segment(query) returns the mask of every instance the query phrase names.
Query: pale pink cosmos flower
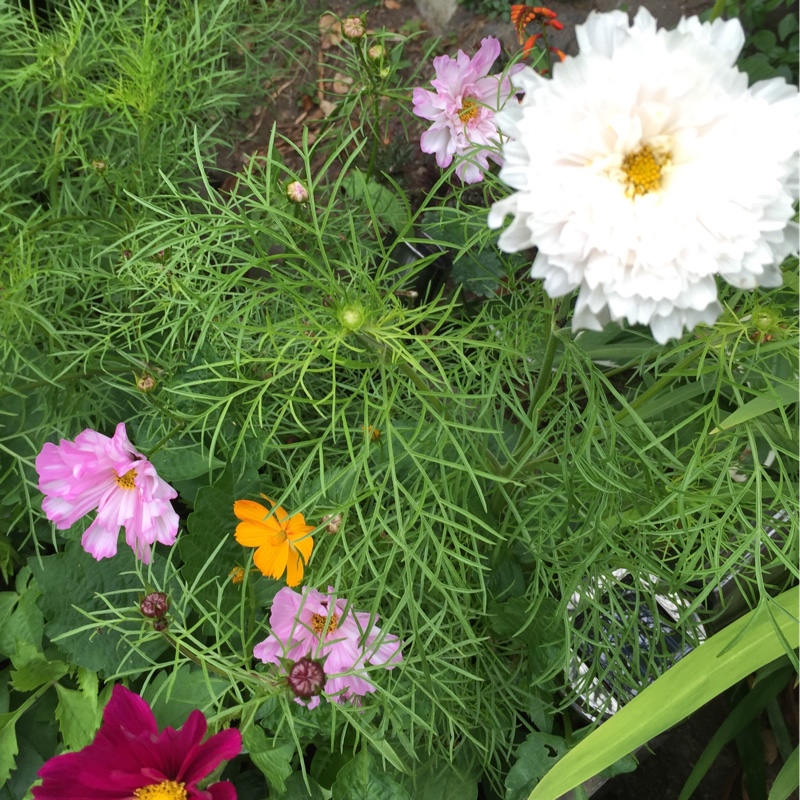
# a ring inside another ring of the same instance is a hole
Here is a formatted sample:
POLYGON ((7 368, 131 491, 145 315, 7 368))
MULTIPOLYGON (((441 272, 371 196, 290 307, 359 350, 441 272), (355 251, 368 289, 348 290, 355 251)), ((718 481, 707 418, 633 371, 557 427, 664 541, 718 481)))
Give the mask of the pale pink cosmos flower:
POLYGON ((495 37, 485 37, 472 60, 460 49, 455 60, 446 55, 435 58, 433 64, 436 75, 431 82, 435 92, 420 88, 413 90, 414 115, 433 121, 433 125, 422 135, 420 142, 422 152, 435 154, 438 167, 447 168, 457 156, 456 175, 465 183, 475 183, 483 180, 483 172, 489 168, 488 158, 501 165, 503 161, 498 149, 502 141, 494 117, 513 91, 508 76, 487 74, 500 53, 500 43, 495 37))
MULTIPOLYGON (((275 595, 270 616, 271 635, 254 648, 254 656, 264 662, 280 666, 282 662, 296 662, 306 657, 322 662, 326 677, 324 692, 339 702, 358 702, 359 697, 376 690, 367 675, 366 665, 370 664, 391 669, 402 660, 400 639, 392 636, 384 637, 376 624, 370 624, 370 613, 349 610, 345 613, 347 602, 344 598, 336 598, 332 586, 326 594, 304 586, 301 594, 286 586, 275 595)), ((308 708, 313 708, 320 703, 319 696, 307 699, 308 708)))
POLYGON ((125 527, 126 541, 140 560, 148 564, 151 556, 151 547, 156 541, 170 546, 176 539, 179 519, 170 502, 178 493, 158 476, 152 464, 134 449, 127 437, 125 423, 119 423, 112 438, 87 428, 73 440, 63 440, 57 445, 46 443, 36 459, 36 469, 39 476, 39 488, 45 495, 42 505, 44 513, 61 530, 67 529, 83 516, 96 509, 98 515, 80 539, 83 548, 98 560, 116 555, 119 527, 125 527))

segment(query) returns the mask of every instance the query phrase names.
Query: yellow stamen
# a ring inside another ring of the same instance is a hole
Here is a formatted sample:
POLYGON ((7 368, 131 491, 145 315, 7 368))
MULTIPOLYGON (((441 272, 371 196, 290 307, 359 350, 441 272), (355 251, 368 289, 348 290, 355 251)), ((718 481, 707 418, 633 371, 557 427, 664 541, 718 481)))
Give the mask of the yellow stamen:
POLYGON ((136 489, 134 480, 137 476, 136 469, 132 469, 121 476, 115 476, 114 480, 118 487, 122 489, 129 490, 136 489))
POLYGON ((471 98, 465 98, 461 108, 458 112, 458 116, 462 123, 466 123, 478 116, 480 108, 476 101, 471 98))
POLYGON ((330 633, 336 630, 338 626, 339 617, 336 613, 329 617, 318 614, 312 614, 311 623, 312 628, 317 635, 322 634, 323 630, 325 629, 326 621, 328 622, 327 629, 327 633, 330 633))
POLYGON ((648 144, 629 154, 624 158, 621 168, 624 174, 625 192, 629 198, 645 195, 662 187, 664 169, 671 164, 671 154, 667 151, 658 151, 653 149, 648 144))
POLYGON ((185 784, 168 780, 158 784, 154 784, 135 789, 133 794, 136 800, 186 800, 188 796, 185 788, 185 784))

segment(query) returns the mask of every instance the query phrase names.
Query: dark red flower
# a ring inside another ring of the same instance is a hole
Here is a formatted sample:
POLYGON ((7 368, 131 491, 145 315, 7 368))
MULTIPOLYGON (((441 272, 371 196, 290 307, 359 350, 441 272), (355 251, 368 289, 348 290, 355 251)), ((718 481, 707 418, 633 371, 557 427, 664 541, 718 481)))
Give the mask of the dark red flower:
POLYGON ((38 773, 43 782, 32 789, 34 800, 236 800, 236 790, 230 782, 217 782, 204 789, 198 788, 197 783, 208 776, 223 761, 234 757, 241 752, 241 734, 235 729, 223 730, 201 743, 207 727, 205 718, 199 710, 193 711, 180 729, 166 728, 159 734, 154 715, 145 699, 117 684, 103 714, 103 723, 93 742, 78 752, 59 755, 47 761, 38 773))

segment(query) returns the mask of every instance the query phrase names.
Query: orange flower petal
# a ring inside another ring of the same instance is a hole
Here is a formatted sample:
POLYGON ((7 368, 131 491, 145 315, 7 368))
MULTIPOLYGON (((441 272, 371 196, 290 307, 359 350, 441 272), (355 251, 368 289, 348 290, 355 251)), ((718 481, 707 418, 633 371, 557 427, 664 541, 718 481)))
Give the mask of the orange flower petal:
POLYGON ((286 582, 289 587, 293 587, 299 584, 303 578, 304 566, 301 554, 293 548, 288 548, 287 569, 287 573, 286 582))
POLYGON ((285 534, 276 521, 270 520, 266 522, 248 521, 241 522, 237 525, 234 536, 237 542, 242 545, 248 547, 276 546, 282 544, 286 537, 285 534))
POLYGON ((311 526, 307 525, 303 515, 298 513, 292 516, 284 525, 288 537, 293 540, 298 537, 304 536, 315 529, 311 526))
POLYGON ((269 515, 269 510, 261 504, 250 500, 242 499, 234 502, 233 510, 235 515, 242 521, 251 520, 263 521, 269 515))
POLYGON ((279 579, 285 570, 289 549, 288 542, 278 547, 262 547, 257 550, 254 555, 254 563, 263 575, 277 579, 279 579))
POLYGON ((303 557, 304 562, 307 564, 312 552, 314 543, 312 536, 305 536, 307 537, 291 542, 290 547, 299 551, 303 557))
POLYGON ((277 505, 275 501, 270 498, 262 493, 261 492, 260 496, 269 502, 272 507, 273 507, 274 515, 281 522, 287 518, 288 514, 282 506, 277 505))

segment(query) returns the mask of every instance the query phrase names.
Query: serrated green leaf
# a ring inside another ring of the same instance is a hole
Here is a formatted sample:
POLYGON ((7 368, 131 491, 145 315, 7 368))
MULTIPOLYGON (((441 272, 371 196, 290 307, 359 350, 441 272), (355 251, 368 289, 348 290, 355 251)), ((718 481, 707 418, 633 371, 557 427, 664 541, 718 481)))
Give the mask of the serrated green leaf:
POLYGON ((333 800, 410 800, 410 796, 404 787, 397 782, 388 774, 382 771, 376 761, 364 747, 359 753, 340 770, 332 787, 332 794, 333 800))
POLYGON ((15 728, 17 716, 15 712, 0 714, 0 785, 4 784, 8 779, 11 773, 16 767, 16 757, 19 752, 15 728))
POLYGON ((454 261, 450 276, 452 280, 460 284, 468 291, 483 297, 488 297, 494 294, 500 285, 500 279, 504 274, 505 270, 498 256, 489 249, 477 253, 467 252, 460 258, 454 261))
POLYGON ((18 572, 16 583, 19 592, 9 592, 0 594, 0 653, 11 657, 16 651, 16 647, 18 640, 27 643, 39 650, 41 649, 44 624, 42 613, 37 603, 41 593, 28 568, 24 567, 18 572))
POLYGON ((10 712, 0 714, 0 786, 5 783, 16 766, 16 757, 19 752, 15 727, 17 722, 22 716, 39 698, 46 689, 40 688, 35 693, 28 696, 21 706, 10 712))
POLYGON ((12 659, 13 668, 10 674, 10 684, 16 691, 23 692, 33 691, 44 685, 58 680, 69 671, 69 664, 58 660, 50 661, 32 645, 27 643, 21 643, 12 659))
POLYGON ((521 800, 527 797, 533 788, 564 754, 567 750, 567 746, 563 738, 550 734, 539 732, 532 732, 527 736, 525 741, 517 748, 517 761, 511 768, 505 780, 506 793, 505 800, 521 800))
POLYGON ((87 669, 79 667, 77 671, 76 679, 79 687, 85 696, 92 698, 96 706, 99 690, 99 679, 97 673, 87 669))
POLYGON ((372 179, 367 180, 366 176, 359 170, 354 170, 342 180, 342 187, 349 199, 358 201, 363 199, 369 209, 375 216, 381 227, 401 231, 406 227, 407 216, 404 206, 392 190, 372 179))
POLYGON ((69 750, 79 750, 91 742, 100 725, 101 715, 97 702, 97 696, 86 695, 83 691, 66 688, 60 684, 56 684, 58 703, 55 714, 64 743, 69 750))
POLYGON ((293 771, 291 764, 295 751, 294 743, 278 740, 277 744, 267 736, 262 728, 253 725, 246 729, 243 735, 243 743, 252 761, 264 775, 270 788, 270 793, 282 794, 285 790, 287 780, 293 771))

